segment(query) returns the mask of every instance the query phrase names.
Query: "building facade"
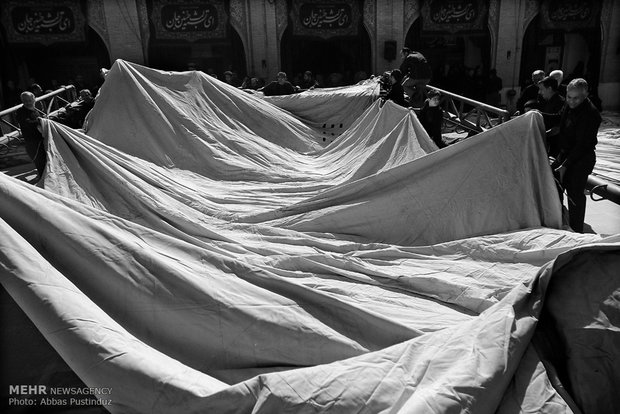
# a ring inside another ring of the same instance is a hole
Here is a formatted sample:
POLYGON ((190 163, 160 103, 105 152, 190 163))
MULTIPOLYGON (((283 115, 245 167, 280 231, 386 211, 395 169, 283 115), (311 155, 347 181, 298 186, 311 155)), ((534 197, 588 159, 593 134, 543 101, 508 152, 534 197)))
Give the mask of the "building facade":
POLYGON ((47 90, 68 82, 89 86, 97 85, 99 68, 108 67, 118 58, 165 70, 198 69, 222 77, 223 71, 232 70, 240 77, 251 76, 270 81, 280 69, 293 78, 307 70, 314 72, 325 87, 350 83, 400 66, 400 48, 408 46, 425 54, 433 68, 433 84, 458 93, 471 94, 485 85, 470 80, 483 78, 490 68, 503 80, 502 104, 510 108, 533 70, 563 69, 566 77, 586 77, 606 110, 620 108, 620 2, 611 0, 219 0, 1 0, 0 5, 0 52, 3 56, 0 72, 4 105, 14 99, 15 89, 22 89, 37 81, 47 90))

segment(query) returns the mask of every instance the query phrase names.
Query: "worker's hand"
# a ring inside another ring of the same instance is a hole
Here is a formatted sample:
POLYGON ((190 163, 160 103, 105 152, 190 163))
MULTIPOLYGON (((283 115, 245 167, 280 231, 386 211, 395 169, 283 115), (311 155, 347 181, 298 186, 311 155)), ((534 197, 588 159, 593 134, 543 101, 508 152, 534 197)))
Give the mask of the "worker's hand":
POLYGON ((546 135, 549 136, 554 136, 559 134, 560 130, 561 129, 557 126, 552 128, 547 131, 546 130, 546 135))

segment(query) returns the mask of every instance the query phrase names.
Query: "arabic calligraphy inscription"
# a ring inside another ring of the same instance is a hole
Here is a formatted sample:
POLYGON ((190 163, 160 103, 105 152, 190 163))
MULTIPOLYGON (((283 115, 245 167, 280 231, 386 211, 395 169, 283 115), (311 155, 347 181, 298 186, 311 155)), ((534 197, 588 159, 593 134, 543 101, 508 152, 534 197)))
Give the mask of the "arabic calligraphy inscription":
POLYGON ((218 16, 216 8, 208 3, 204 5, 164 5, 161 9, 161 21, 163 25, 163 29, 170 32, 201 32, 214 31, 218 25, 218 16))
POLYGON ((589 19, 592 14, 593 8, 592 4, 588 1, 580 0, 575 1, 554 1, 549 4, 549 20, 557 22, 566 22, 585 21, 589 19))
POLYGON ((62 34, 72 33, 75 28, 75 20, 72 10, 67 7, 52 7, 42 8, 20 7, 16 7, 11 10, 11 15, 13 27, 16 32, 22 35, 62 34))
POLYGON ((477 4, 471 1, 462 1, 436 1, 432 3, 430 10, 430 16, 433 22, 439 24, 469 23, 475 21, 478 15, 477 4))
POLYGON ((351 7, 347 4, 333 4, 329 5, 315 4, 303 4, 300 9, 299 17, 301 25, 308 29, 344 29, 350 27, 352 22, 352 14, 351 7))

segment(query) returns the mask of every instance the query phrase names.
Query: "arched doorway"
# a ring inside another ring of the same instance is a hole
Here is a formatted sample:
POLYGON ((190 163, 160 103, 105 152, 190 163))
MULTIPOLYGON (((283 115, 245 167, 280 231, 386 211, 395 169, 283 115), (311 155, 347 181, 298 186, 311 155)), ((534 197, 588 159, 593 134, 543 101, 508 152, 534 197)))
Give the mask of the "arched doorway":
POLYGON ((326 87, 352 84, 369 76, 371 72, 371 53, 370 38, 362 23, 361 12, 362 1, 347 0, 333 6, 301 0, 291 0, 289 4, 289 24, 282 37, 281 44, 281 62, 282 68, 293 82, 307 70, 313 71, 321 85, 326 87), (323 23, 318 19, 310 23, 311 16, 323 16, 323 23), (339 17, 341 24, 337 24, 339 17))
POLYGON ((555 69, 561 69, 564 73, 564 83, 576 77, 583 77, 589 82, 591 91, 596 94, 599 78, 601 55, 600 2, 583 0, 575 3, 569 11, 561 2, 553 1, 545 1, 541 6, 541 11, 528 26, 524 36, 519 81, 522 86, 530 82, 531 74, 534 70, 541 69, 547 73, 555 69))
POLYGON ((150 32, 148 52, 148 65, 159 69, 181 71, 193 69, 216 75, 219 79, 223 79, 223 73, 229 70, 235 73, 240 81, 246 74, 246 62, 243 44, 240 37, 229 21, 229 1, 214 1, 209 3, 179 4, 166 3, 160 0, 148 0, 147 5, 150 18, 150 32))
POLYGON ((14 49, 16 60, 24 65, 31 79, 40 84, 44 89, 54 89, 56 85, 74 84, 78 90, 84 87, 92 89, 94 94, 101 83, 99 68, 110 66, 109 56, 105 45, 97 33, 89 27, 86 30, 86 40, 83 44, 73 43, 54 44, 42 47, 37 45, 29 47, 22 47, 14 49))
POLYGON ((1 13, 2 18, 1 67, 4 91, 8 82, 15 83, 20 90, 25 90, 33 83, 38 83, 44 91, 55 89, 62 85, 73 84, 78 88, 88 88, 95 92, 102 82, 99 75, 99 69, 110 65, 109 55, 106 47, 100 36, 86 23, 86 2, 61 2, 53 5, 41 3, 25 3, 17 1, 3 3, 1 13), (41 15, 36 24, 25 27, 23 22, 41 15), (33 26, 40 24, 40 28, 33 26))
POLYGON ((488 16, 488 0, 477 0, 457 2, 450 2, 442 0, 425 0, 422 5, 420 17, 412 24, 407 33, 405 40, 405 45, 424 54, 433 70, 433 76, 431 84, 446 90, 480 100, 484 100, 484 93, 483 80, 491 66, 491 38, 487 24, 488 16))

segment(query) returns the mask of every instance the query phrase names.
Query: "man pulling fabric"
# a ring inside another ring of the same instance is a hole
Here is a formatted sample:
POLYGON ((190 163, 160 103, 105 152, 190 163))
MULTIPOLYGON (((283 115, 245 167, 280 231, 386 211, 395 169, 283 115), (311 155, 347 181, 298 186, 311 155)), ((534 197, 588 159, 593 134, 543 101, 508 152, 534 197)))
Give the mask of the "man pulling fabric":
POLYGON ((583 78, 578 78, 571 81, 567 87, 566 103, 561 112, 556 115, 542 114, 547 119, 555 120, 559 119, 559 156, 552 162, 552 167, 568 196, 569 224, 574 231, 582 233, 583 231, 586 203, 586 197, 584 193, 588 177, 592 171, 596 161, 595 150, 598 129, 602 120, 600 113, 587 97, 589 88, 588 84, 583 78))
POLYGON ((35 107, 36 98, 32 92, 23 92, 20 97, 23 106, 16 111, 16 118, 20 128, 22 137, 25 143, 25 148, 28 155, 34 163, 38 173, 37 180, 41 178, 46 166, 46 152, 44 146, 44 140, 39 128, 39 120, 40 116, 38 111, 35 107))
POLYGON ((400 70, 404 78, 402 83, 405 93, 409 98, 411 105, 415 107, 420 107, 425 100, 426 86, 430 81, 432 76, 432 70, 425 57, 420 52, 414 51, 405 46, 401 51, 401 56, 403 60, 400 67, 400 70))

